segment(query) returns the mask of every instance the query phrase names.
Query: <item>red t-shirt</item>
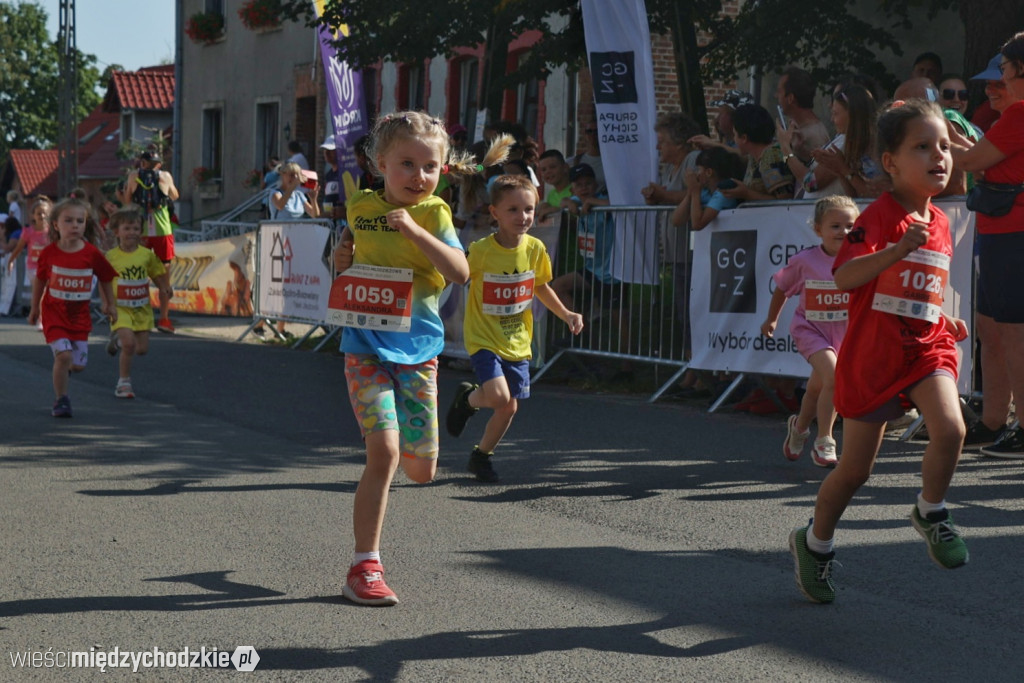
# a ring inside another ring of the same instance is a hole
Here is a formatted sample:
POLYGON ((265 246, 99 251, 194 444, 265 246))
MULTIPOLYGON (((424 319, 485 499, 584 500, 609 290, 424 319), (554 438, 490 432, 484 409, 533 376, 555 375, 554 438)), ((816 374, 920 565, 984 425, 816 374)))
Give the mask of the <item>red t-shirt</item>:
POLYGON ((92 326, 90 306, 94 275, 103 282, 110 282, 118 274, 99 249, 85 241, 83 248, 75 252, 67 252, 60 249, 56 243, 52 243, 43 249, 40 255, 36 277, 44 283, 45 289, 40 305, 45 338, 47 343, 64 338, 74 341, 86 341, 92 326))
MULTIPOLYGON (((1019 101, 1009 106, 985 134, 985 138, 1007 157, 984 171, 984 180, 988 182, 1021 185, 1024 181, 1024 101, 1019 101)), ((1004 216, 994 217, 980 213, 976 213, 976 223, 978 234, 999 234, 1024 231, 1024 192, 1016 196, 1014 205, 1010 212, 1004 216)))
MULTIPOLYGON (((843 416, 855 419, 873 412, 906 388, 938 370, 944 370, 957 377, 958 356, 954 340, 941 317, 937 323, 872 309, 879 278, 875 278, 850 292, 848 329, 837 358, 834 401, 837 411, 843 416)), ((884 193, 860 215, 835 259, 833 273, 850 260, 876 252, 899 240, 914 219, 889 193, 884 193)), ((952 257, 952 245, 947 216, 931 204, 931 220, 928 225, 929 239, 922 248, 952 257)), ((901 261, 890 268, 903 269, 906 265, 901 261)))

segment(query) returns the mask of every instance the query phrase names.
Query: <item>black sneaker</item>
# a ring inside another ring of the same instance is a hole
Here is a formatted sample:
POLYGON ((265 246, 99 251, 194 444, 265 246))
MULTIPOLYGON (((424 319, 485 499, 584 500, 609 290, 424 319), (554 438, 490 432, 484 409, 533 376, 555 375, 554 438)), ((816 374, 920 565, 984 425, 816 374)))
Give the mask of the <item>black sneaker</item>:
POLYGON ((71 404, 68 396, 64 395, 57 399, 52 408, 51 415, 58 418, 72 418, 72 413, 71 404))
POLYGON ((481 482, 492 483, 499 481, 499 477, 493 468, 491 461, 492 453, 486 453, 482 451, 477 447, 472 452, 467 466, 467 470, 474 475, 477 480, 481 482))
POLYGON ((454 437, 460 436, 470 418, 477 413, 479 409, 471 407, 468 402, 468 395, 479 386, 465 381, 460 383, 446 416, 446 428, 449 434, 454 437))
POLYGON ((1024 459, 1024 428, 1019 426, 1011 430, 1011 429, 1004 430, 1002 434, 992 445, 981 448, 981 454, 992 457, 1008 459, 1024 459))
POLYGON ((979 419, 967 429, 965 439, 963 445, 964 449, 972 449, 990 445, 996 442, 999 438, 1006 430, 1005 425, 995 430, 990 429, 979 419))

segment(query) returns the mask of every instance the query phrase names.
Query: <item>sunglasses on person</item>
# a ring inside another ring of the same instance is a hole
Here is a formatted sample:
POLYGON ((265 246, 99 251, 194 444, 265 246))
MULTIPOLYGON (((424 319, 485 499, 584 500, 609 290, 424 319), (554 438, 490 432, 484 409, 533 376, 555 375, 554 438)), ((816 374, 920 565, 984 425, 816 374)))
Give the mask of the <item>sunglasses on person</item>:
POLYGON ((943 99, 948 100, 958 99, 962 101, 966 101, 968 96, 968 90, 966 89, 959 90, 953 89, 944 89, 941 91, 943 99))

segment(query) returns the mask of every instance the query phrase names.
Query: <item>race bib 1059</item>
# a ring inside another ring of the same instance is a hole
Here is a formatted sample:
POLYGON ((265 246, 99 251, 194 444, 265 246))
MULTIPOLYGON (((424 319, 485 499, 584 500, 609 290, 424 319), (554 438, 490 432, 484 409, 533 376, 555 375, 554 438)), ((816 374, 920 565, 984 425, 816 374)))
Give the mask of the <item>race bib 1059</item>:
POLYGON ((329 296, 326 322, 336 325, 381 331, 406 332, 411 331, 412 293, 413 270, 358 264, 351 267, 343 273, 333 282, 329 296))

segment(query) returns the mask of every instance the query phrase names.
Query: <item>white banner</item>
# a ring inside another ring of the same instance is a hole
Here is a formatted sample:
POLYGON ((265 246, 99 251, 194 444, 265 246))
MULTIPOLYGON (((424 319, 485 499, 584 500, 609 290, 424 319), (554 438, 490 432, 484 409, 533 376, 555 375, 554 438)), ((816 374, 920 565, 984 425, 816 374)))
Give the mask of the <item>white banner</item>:
POLYGON ((311 322, 318 325, 326 321, 327 307, 332 278, 325 258, 331 230, 324 225, 308 223, 282 223, 262 222, 259 228, 259 272, 257 295, 258 313, 267 317, 311 322))
MULTIPOLYGON (((804 377, 809 376, 810 368, 798 351, 788 332, 796 301, 787 301, 772 340, 759 334, 774 290, 773 275, 785 265, 791 256, 806 247, 821 244, 810 225, 813 204, 779 204, 722 211, 708 229, 695 233, 690 319, 692 332, 692 364, 694 368, 804 377)), ((954 251, 949 280, 944 293, 943 310, 955 317, 963 318, 971 325, 972 274, 974 219, 961 201, 938 203, 949 218, 954 251)), ((961 368, 958 384, 961 393, 970 393, 972 337, 960 344, 961 368)))
MULTIPOLYGON (((583 20, 597 115, 598 138, 610 201, 613 206, 641 205, 645 203, 640 190, 649 183, 658 181, 658 160, 654 127, 656 117, 653 70, 647 14, 643 0, 582 0, 583 20)), ((612 275, 623 282, 657 283, 657 260, 645 256, 657 253, 657 231, 642 230, 632 221, 616 222, 616 250, 613 256, 612 275)))

